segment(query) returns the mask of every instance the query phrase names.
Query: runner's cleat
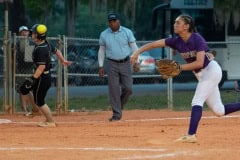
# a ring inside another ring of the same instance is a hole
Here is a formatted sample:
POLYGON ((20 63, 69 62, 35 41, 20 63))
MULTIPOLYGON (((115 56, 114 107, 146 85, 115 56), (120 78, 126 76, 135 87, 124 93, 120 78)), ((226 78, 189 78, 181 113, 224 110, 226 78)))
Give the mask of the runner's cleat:
POLYGON ((54 122, 41 122, 37 125, 40 127, 56 127, 56 123, 54 122))
POLYGON ((27 117, 34 115, 30 112, 28 112, 23 115, 27 117))

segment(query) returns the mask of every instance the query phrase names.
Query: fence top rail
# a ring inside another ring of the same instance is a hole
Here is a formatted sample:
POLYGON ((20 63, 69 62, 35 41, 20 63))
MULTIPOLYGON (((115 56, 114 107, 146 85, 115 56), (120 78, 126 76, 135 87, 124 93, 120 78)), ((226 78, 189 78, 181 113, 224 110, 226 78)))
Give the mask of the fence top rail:
POLYGON ((225 41, 223 42, 206 42, 209 44, 240 44, 240 41, 225 41))
MULTIPOLYGON (((85 38, 69 37, 65 37, 65 39, 71 41, 71 40, 74 41, 74 40, 77 41, 75 40, 81 41, 96 42, 97 42, 100 40, 96 38, 85 38)), ((233 40, 229 41, 221 41, 211 42, 207 42, 207 44, 240 44, 240 41, 236 40, 233 40)), ((137 43, 143 44, 155 41, 156 40, 147 40, 143 41, 137 41, 137 43)), ((58 36, 54 37, 47 37, 48 40, 59 40, 60 37, 58 36)), ((3 40, 4 39, 0 37, 0 45, 1 43, 3 40)), ((15 36, 20 39, 24 37, 21 36, 15 36)))
MULTIPOLYGON (((240 41, 217 41, 215 42, 206 42, 209 44, 240 44, 240 41)), ((148 41, 136 41, 139 43, 145 43, 154 42, 150 40, 148 41)))
POLYGON ((93 42, 98 42, 99 40, 100 39, 86 38, 76 38, 70 37, 66 37, 66 40, 79 40, 93 42))

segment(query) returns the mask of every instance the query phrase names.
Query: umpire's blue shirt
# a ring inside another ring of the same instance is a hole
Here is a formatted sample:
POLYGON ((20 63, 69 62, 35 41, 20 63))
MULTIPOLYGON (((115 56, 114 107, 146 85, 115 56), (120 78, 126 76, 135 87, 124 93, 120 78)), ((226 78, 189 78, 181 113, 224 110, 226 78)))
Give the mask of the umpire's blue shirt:
POLYGON ((104 46, 106 49, 106 57, 111 59, 118 60, 123 59, 130 55, 131 55, 132 50, 129 43, 132 43, 136 41, 135 37, 133 35, 132 31, 126 27, 120 26, 119 31, 115 32, 112 31, 111 28, 108 28, 102 32, 100 36, 99 43, 100 46, 104 46))

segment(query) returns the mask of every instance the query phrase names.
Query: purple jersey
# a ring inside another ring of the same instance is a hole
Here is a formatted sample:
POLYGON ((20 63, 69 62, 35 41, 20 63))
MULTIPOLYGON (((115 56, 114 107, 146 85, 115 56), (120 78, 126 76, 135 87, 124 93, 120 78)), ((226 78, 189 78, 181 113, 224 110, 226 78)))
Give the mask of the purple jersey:
MULTIPOLYGON (((172 48, 177 50, 188 64, 189 63, 196 61, 196 53, 201 51, 205 51, 205 52, 209 51, 209 49, 205 40, 200 34, 196 33, 192 33, 192 34, 187 42, 185 42, 178 36, 170 38, 165 39, 165 41, 166 45, 172 48)), ((207 55, 206 54, 204 60, 204 64, 203 69, 204 68, 208 65, 210 61, 207 55)), ((196 69, 195 72, 198 72, 201 68, 200 69, 196 69)))

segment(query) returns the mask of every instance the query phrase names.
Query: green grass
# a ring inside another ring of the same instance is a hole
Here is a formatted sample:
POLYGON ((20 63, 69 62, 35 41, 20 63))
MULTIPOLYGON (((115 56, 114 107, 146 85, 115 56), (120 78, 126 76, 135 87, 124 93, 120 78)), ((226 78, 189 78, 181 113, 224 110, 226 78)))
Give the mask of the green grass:
MULTIPOLYGON (((148 95, 144 96, 132 96, 130 97, 128 103, 123 107, 128 110, 137 109, 141 109, 145 110, 150 109, 166 109, 168 108, 167 95, 166 93, 159 93, 159 95, 157 96, 148 95)), ((110 108, 108 96, 98 96, 96 97, 88 97, 90 98, 77 97, 69 98, 69 109, 73 109, 82 111, 91 110, 107 110, 110 108)), ((173 93, 173 110, 180 111, 190 110, 191 108, 191 104, 192 98, 194 94, 194 91, 178 91, 173 93)), ((224 91, 221 91, 221 95, 223 103, 231 103, 236 101, 236 96, 235 92, 226 90, 222 90, 224 91)), ((204 109, 204 110, 208 110, 208 108, 205 104, 204 109)))
MULTIPOLYGON (((132 96, 130 97, 128 103, 123 107, 127 110, 140 109, 144 110, 153 109, 166 109, 168 108, 167 97, 167 93, 163 92, 156 96, 149 95, 143 96, 132 96)), ((94 97, 73 97, 69 98, 68 103, 69 101, 69 110, 73 109, 79 111, 86 111, 105 110, 109 110, 110 107, 109 102, 108 96, 98 96, 94 97)), ((191 108, 191 103, 194 92, 192 91, 178 91, 173 93, 173 110, 178 111, 183 111, 190 110, 191 108)), ((234 91, 224 90, 222 92, 221 90, 221 95, 223 103, 229 103, 236 102, 236 94, 234 91)), ((48 98, 46 101, 47 103, 54 112, 55 109, 55 104, 56 102, 54 98, 48 98)), ((20 105, 18 101, 17 106, 17 111, 21 111, 20 105)), ((204 109, 204 110, 208 110, 208 108, 205 104, 204 109)), ((2 101, 0 98, 0 103, 2 103, 2 101)))

